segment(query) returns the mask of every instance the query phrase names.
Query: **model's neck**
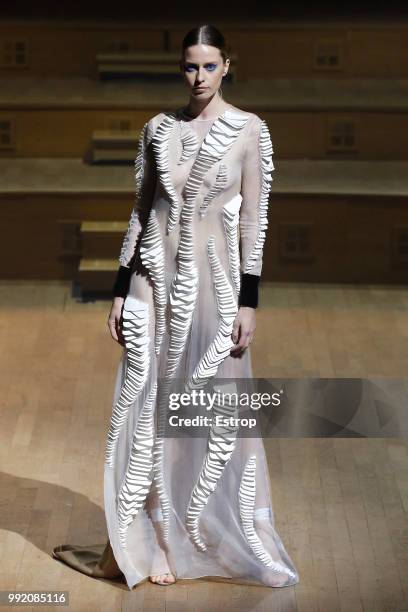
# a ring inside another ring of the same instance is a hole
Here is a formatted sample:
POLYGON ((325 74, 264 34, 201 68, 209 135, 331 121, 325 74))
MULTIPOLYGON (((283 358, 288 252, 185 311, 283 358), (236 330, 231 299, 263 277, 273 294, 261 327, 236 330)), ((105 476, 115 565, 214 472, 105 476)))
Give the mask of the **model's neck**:
POLYGON ((196 100, 190 98, 189 104, 182 111, 188 116, 192 118, 209 119, 213 118, 223 112, 228 105, 219 95, 213 97, 210 101, 205 104, 197 104, 196 100))

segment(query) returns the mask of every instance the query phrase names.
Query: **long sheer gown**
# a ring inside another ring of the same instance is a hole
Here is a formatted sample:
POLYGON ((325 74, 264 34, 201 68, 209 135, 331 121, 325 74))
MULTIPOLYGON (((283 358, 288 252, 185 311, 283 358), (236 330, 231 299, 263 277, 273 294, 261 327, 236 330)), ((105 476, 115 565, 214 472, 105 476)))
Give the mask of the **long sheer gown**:
MULTIPOLYGON (((171 437, 162 435, 169 389, 173 380, 181 380, 187 390, 202 388, 209 380, 228 381, 224 388, 229 392, 232 380, 253 378, 250 347, 239 357, 231 355, 233 323, 241 302, 243 281, 261 274, 273 169, 272 144, 266 122, 257 115, 230 106, 214 119, 206 120, 189 118, 181 109, 157 114, 143 126, 136 161, 136 199, 119 257, 120 267, 129 271, 129 283, 122 311, 122 326, 125 345, 117 372, 111 421, 107 439, 104 472, 104 498, 109 540, 106 546, 91 547, 66 545, 54 548, 54 556, 90 575, 110 577, 123 575, 130 589, 151 575, 171 571, 178 579, 217 576, 236 582, 288 587, 298 582, 298 574, 275 529, 267 461, 261 436, 237 436, 237 428, 209 426, 208 435, 171 437)), ((212 414, 237 410, 233 403, 228 407, 213 406, 212 414)))

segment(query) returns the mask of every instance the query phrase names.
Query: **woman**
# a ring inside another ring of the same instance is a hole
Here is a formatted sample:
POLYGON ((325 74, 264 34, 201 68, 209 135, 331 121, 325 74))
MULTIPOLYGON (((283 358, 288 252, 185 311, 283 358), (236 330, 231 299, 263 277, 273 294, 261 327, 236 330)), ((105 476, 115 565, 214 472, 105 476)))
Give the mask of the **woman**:
MULTIPOLYGON (((220 576, 236 581, 277 586, 295 585, 299 577, 274 527, 267 465, 263 444, 259 436, 238 437, 238 426, 209 425, 206 436, 165 436, 169 391, 174 380, 181 380, 183 390, 198 390, 214 380, 230 381, 217 390, 237 390, 234 381, 253 378, 249 346, 253 338, 267 217, 268 199, 272 178, 272 144, 266 123, 255 114, 243 111, 223 101, 220 86, 229 66, 223 35, 214 27, 206 24, 190 31, 183 40, 181 67, 190 96, 186 108, 157 114, 144 125, 136 161, 137 197, 120 253, 120 266, 114 288, 114 299, 108 322, 112 337, 125 348, 117 373, 113 410, 106 448, 104 491, 109 540, 103 552, 95 547, 56 547, 53 555, 90 575, 110 577, 123 573, 130 589, 148 577, 157 584, 168 585, 183 577, 220 576)), ((238 415, 237 404, 233 401, 227 407, 214 403, 211 414, 238 415)))

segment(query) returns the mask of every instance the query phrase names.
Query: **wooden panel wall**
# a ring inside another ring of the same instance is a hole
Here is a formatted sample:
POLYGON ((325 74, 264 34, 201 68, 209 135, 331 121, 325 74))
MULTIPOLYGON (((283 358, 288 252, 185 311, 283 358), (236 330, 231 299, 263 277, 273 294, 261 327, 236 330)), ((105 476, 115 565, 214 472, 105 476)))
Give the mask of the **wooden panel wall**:
POLYGON ((27 42, 28 57, 28 66, 12 69, 0 65, 0 76, 14 74, 18 75, 55 76, 61 77, 72 76, 96 77, 96 54, 126 43, 135 50, 154 50, 162 49, 163 41, 163 33, 161 28, 156 27, 136 28, 115 28, 108 24, 104 26, 93 24, 85 26, 75 23, 62 22, 55 24, 21 24, 16 22, 0 24, 0 44, 2 48, 6 41, 21 40, 27 42))
MULTIPOLYGON (((62 279, 68 280, 74 277, 78 268, 79 256, 64 255, 64 223, 80 226, 82 220, 128 220, 133 202, 133 195, 82 195, 76 193, 72 195, 54 194, 4 195, 0 197, 0 205, 2 217, 3 238, 1 245, 0 278, 62 279)), ((119 256, 120 242, 117 250, 119 256)))
MULTIPOLYGON (((237 27, 225 22, 217 24, 226 37, 231 52, 238 53, 239 79, 261 78, 322 76, 327 78, 350 77, 406 77, 408 73, 408 26, 402 23, 383 23, 379 22, 370 24, 335 23, 307 24, 256 23, 237 27), (333 64, 315 64, 315 57, 319 48, 338 55, 339 61, 333 64)), ((95 57, 97 53, 122 44, 134 50, 164 50, 179 51, 183 37, 191 25, 156 25, 144 23, 112 24, 90 24, 74 22, 40 23, 22 23, 14 21, 0 23, 0 40, 2 45, 6 40, 26 40, 28 47, 28 66, 13 71, 34 75, 59 76, 95 76, 95 57)), ((0 73, 10 73, 10 69, 0 68, 0 73)))
POLYGON ((72 157, 85 157, 91 143, 92 134, 94 130, 109 129, 110 122, 120 119, 129 121, 132 130, 138 130, 158 111, 125 111, 92 109, 82 110, 56 110, 44 108, 39 110, 0 111, 0 120, 12 118, 15 124, 15 131, 16 147, 14 151, 6 150, 0 151, 1 157, 72 157))
POLYGON ((408 256, 403 263, 393 258, 393 236, 396 228, 404 227, 408 236, 408 202, 406 197, 396 198, 373 196, 352 196, 312 195, 286 196, 282 194, 272 194, 269 212, 269 233, 265 253, 264 266, 262 275, 265 280, 306 282, 336 282, 405 283, 408 276, 408 256), (281 228, 287 224, 297 226, 304 224, 311 228, 310 237, 314 257, 307 261, 290 261, 282 257, 281 228))
MULTIPOLYGON (((404 265, 393 265, 391 237, 395 227, 405 224, 408 233, 408 210, 406 198, 304 195, 294 196, 272 193, 269 211, 269 225, 263 267, 262 277, 264 281, 335 282, 406 282, 408 271, 408 257, 404 265), (311 261, 297 262, 284 260, 281 255, 282 248, 280 235, 282 226, 289 224, 296 226, 303 223, 310 225, 312 246, 315 256, 311 261)), ((33 194, 26 196, 2 196, 0 200, 3 232, 0 262, 0 278, 13 278, 71 279, 76 273, 79 257, 64 256, 62 222, 79 225, 82 220, 128 220, 134 195, 55 195, 33 194)), ((122 242, 118 240, 118 255, 122 242)))
POLYGON ((335 27, 328 24, 316 28, 308 27, 302 28, 290 27, 253 32, 233 29, 227 32, 232 44, 232 50, 238 54, 240 79, 257 78, 280 77, 284 78, 315 76, 331 78, 348 77, 400 77, 408 75, 408 35, 405 27, 397 27, 386 30, 373 26, 358 27, 354 26, 335 27), (319 69, 315 66, 316 45, 321 44, 339 48, 340 62, 338 68, 330 69, 326 67, 319 69))
MULTIPOLYGON (((277 158, 293 159, 307 157, 312 159, 333 158, 364 159, 390 159, 399 160, 408 159, 408 112, 332 112, 315 110, 310 112, 256 111, 259 116, 267 121, 275 147, 277 158), (356 152, 339 153, 328 149, 328 141, 330 133, 330 125, 339 121, 350 122, 355 126, 356 152)), ((136 110, 128 109, 119 110, 93 109, 45 109, 36 109, 0 111, 0 121, 9 120, 13 121, 15 126, 15 148, 0 150, 0 157, 15 157, 19 158, 36 157, 85 157, 90 145, 93 130, 109 129, 111 122, 121 120, 128 121, 132 130, 139 130, 149 118, 158 113, 157 109, 136 110)))

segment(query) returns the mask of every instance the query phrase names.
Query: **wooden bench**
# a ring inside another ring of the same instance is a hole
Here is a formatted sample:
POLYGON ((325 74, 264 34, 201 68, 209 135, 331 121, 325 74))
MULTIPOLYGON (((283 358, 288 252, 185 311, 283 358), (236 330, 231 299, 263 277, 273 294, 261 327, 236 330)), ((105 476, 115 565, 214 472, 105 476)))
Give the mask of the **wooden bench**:
POLYGON ((131 162, 135 159, 139 141, 140 131, 128 130, 130 131, 112 130, 95 130, 92 135, 92 160, 94 163, 103 162, 131 162))
MULTIPOLYGON (((108 53, 100 53, 96 55, 96 59, 97 71, 100 79, 107 79, 140 76, 155 77, 174 77, 181 78, 181 74, 179 65, 180 57, 180 53, 172 52, 152 51, 144 52, 108 53)), ((231 63, 225 81, 237 81, 237 62, 238 58, 236 54, 230 54, 231 63)))

